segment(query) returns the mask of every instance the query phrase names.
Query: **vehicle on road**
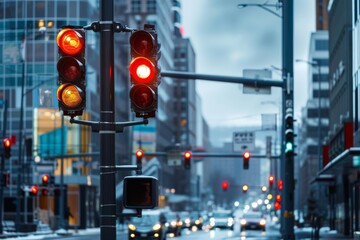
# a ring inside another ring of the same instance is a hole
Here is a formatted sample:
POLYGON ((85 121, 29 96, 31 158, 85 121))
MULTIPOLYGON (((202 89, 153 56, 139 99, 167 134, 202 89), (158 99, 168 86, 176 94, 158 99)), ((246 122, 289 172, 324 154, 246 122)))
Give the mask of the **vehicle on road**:
POLYGON ((144 239, 148 240, 153 239, 166 240, 166 235, 167 229, 165 225, 166 223, 166 218, 163 212, 156 210, 151 210, 147 211, 142 211, 142 217, 135 217, 131 218, 128 227, 128 240, 135 240, 144 239))
POLYGON ((266 221, 261 212, 247 212, 249 213, 244 213, 243 217, 240 220, 240 231, 242 231, 248 229, 254 230, 258 229, 264 231, 266 230, 266 221))
POLYGON ((210 215, 209 222, 209 227, 210 229, 219 228, 228 228, 231 230, 235 229, 234 228, 234 220, 233 216, 232 211, 228 210, 217 210, 219 211, 215 211, 210 215))
POLYGON ((172 234, 172 236, 170 237, 176 236, 180 236, 183 223, 178 213, 173 212, 169 211, 170 212, 166 212, 165 215, 167 221, 165 225, 167 228, 167 233, 172 234))

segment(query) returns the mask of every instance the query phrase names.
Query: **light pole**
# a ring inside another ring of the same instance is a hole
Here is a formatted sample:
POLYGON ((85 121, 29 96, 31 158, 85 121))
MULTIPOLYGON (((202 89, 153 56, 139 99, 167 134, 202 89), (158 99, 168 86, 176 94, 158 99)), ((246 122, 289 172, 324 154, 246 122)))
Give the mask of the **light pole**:
POLYGON ((296 59, 296 62, 301 62, 306 63, 311 66, 314 67, 316 67, 318 72, 318 107, 317 111, 318 117, 318 146, 317 150, 318 164, 318 170, 319 172, 322 168, 321 147, 321 126, 322 128, 321 119, 321 95, 320 97, 321 91, 321 79, 322 81, 321 72, 321 65, 316 61, 309 61, 300 59, 296 59))

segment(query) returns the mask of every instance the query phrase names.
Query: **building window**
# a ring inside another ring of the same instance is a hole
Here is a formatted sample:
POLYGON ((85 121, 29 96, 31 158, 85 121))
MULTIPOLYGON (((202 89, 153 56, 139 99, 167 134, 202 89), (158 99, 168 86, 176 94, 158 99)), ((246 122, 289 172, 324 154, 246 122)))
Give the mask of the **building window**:
POLYGON ((320 75, 316 73, 317 74, 313 74, 312 78, 314 83, 315 82, 318 82, 320 80, 322 82, 327 82, 329 81, 328 78, 329 77, 328 74, 322 74, 320 75))
POLYGON ((139 13, 137 12, 141 12, 141 1, 139 0, 133 0, 132 3, 132 12, 139 13))
POLYGON ((156 11, 156 0, 148 0, 147 3, 147 11, 151 13, 157 12, 156 11))
POLYGON ((318 51, 327 51, 329 46, 328 45, 328 40, 315 40, 315 49, 318 51))
MULTIPOLYGON (((322 59, 324 58, 320 59, 314 58, 313 61, 315 61, 321 66, 329 66, 329 59, 322 59)), ((327 48, 326 50, 328 50, 327 48)))

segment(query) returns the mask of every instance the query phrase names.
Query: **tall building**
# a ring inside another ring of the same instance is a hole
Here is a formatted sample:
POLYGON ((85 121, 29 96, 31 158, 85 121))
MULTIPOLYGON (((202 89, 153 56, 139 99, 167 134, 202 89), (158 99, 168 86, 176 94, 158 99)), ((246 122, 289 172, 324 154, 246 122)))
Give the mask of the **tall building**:
POLYGON ((328 17, 327 8, 329 0, 316 0, 316 29, 317 31, 322 30, 327 30, 328 28, 328 17))

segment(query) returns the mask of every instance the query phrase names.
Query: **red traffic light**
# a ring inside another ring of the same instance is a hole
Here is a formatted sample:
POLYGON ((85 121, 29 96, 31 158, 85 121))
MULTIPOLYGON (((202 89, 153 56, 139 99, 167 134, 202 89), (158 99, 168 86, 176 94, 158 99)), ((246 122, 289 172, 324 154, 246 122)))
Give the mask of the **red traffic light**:
POLYGON ((281 209, 281 204, 279 202, 275 202, 274 205, 274 209, 277 210, 281 209))
POLYGON ((245 151, 243 154, 243 158, 247 160, 250 159, 251 154, 250 153, 249 151, 245 151))
POLYGON ((185 169, 190 169, 191 165, 191 159, 192 153, 190 151, 186 151, 185 153, 184 151, 184 165, 185 169))
POLYGON ((30 190, 30 194, 33 195, 37 195, 38 191, 39 190, 37 185, 32 185, 34 186, 31 186, 30 190))
POLYGON ((282 180, 278 180, 278 189, 280 192, 283 188, 283 181, 282 180))
POLYGON ((274 176, 270 175, 268 178, 269 184, 270 186, 274 186, 273 185, 275 179, 274 176))
POLYGON ((282 198, 280 194, 277 194, 276 196, 276 200, 277 202, 281 202, 282 198))
POLYGON ((5 148, 10 148, 12 144, 11 140, 9 138, 5 138, 3 141, 3 144, 5 148))
POLYGON ((42 174, 42 183, 44 184, 48 184, 49 180, 49 175, 48 174, 44 174, 43 176, 42 174))
POLYGON ((71 55, 75 55, 81 52, 84 47, 85 43, 85 41, 83 37, 77 30, 68 28, 64 28, 58 33, 57 38, 57 44, 61 51, 67 54, 71 55))
POLYGON ((143 57, 138 57, 133 59, 130 63, 129 70, 131 75, 133 79, 133 81, 135 81, 138 83, 148 83, 154 80, 154 78, 157 74, 157 70, 155 65, 152 61, 147 58, 143 57))
POLYGON ((139 160, 141 160, 144 154, 143 150, 139 149, 140 150, 137 150, 135 154, 136 154, 136 158, 139 160))
POLYGON ((186 151, 184 154, 184 158, 186 159, 190 159, 192 155, 190 151, 186 151))
POLYGON ((222 189, 225 191, 228 189, 229 185, 228 181, 223 181, 222 184, 222 189))

